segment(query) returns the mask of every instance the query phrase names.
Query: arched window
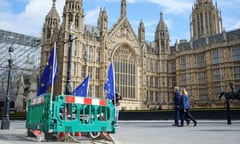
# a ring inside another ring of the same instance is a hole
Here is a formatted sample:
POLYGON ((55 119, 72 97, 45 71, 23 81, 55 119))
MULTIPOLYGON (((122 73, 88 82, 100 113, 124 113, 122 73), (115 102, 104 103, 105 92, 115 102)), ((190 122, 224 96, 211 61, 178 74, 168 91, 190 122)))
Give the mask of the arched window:
POLYGON ((129 47, 127 46, 121 46, 123 47, 119 47, 117 51, 115 53, 113 58, 115 71, 116 86, 116 90, 121 93, 120 94, 123 98, 128 99, 135 99, 136 97, 136 77, 137 79, 136 72, 136 59, 133 53, 131 52, 129 47))
POLYGON ((47 39, 51 38, 51 29, 49 27, 47 30, 47 39))
POLYGON ((70 12, 69 17, 69 26, 71 26, 71 24, 73 21, 73 16, 70 12))
POLYGON ((77 28, 79 25, 79 18, 78 14, 75 18, 75 27, 77 28))

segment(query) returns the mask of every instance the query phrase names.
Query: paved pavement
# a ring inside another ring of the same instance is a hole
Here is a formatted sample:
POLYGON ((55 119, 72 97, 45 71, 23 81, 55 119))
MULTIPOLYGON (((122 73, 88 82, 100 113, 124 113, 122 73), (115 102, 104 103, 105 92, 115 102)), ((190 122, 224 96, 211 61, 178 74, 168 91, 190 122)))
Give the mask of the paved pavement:
POLYGON ((130 122, 122 123, 121 126, 116 134, 116 139, 124 143, 129 144, 240 144, 240 121, 233 121, 231 126, 226 124, 228 123, 224 120, 225 121, 198 121, 198 125, 194 128, 192 123, 190 126, 180 127, 171 127, 172 121, 168 121, 142 122, 130 122))
MULTIPOLYGON (((198 125, 194 128, 192 125, 183 127, 171 127, 172 121, 120 121, 120 126, 117 130, 117 133, 113 135, 114 139, 116 140, 116 144, 240 144, 240 121, 232 121, 232 125, 227 125, 227 122, 225 120, 217 121, 209 121, 198 121, 198 125)), ((35 139, 30 138, 26 137, 25 121, 11 121, 10 130, 0 130, 0 144, 31 144, 40 143, 35 139)), ((88 138, 80 138, 81 144, 91 144, 88 138)), ((43 144, 59 144, 64 142, 40 142, 43 144)), ((64 144, 68 144, 65 141, 64 144)))

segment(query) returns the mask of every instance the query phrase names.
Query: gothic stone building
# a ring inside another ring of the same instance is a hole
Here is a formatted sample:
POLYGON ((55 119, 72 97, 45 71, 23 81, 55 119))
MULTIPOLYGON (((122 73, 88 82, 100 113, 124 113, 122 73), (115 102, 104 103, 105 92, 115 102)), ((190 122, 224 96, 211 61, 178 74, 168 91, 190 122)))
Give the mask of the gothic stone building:
POLYGON ((63 94, 66 90, 68 54, 68 43, 69 31, 73 31, 76 38, 72 43, 71 62, 71 81, 73 88, 76 88, 84 79, 89 73, 91 78, 88 96, 92 97, 105 98, 104 86, 107 76, 108 66, 112 60, 115 68, 116 88, 123 97, 121 104, 121 109, 133 110, 142 109, 147 109, 172 108, 173 90, 174 86, 184 87, 188 89, 191 99, 191 103, 193 107, 224 107, 224 102, 217 99, 221 91, 231 91, 228 85, 229 81, 234 83, 236 88, 240 88, 240 29, 235 30, 228 32, 222 31, 222 21, 217 6, 213 4, 212 0, 196 0, 192 11, 191 22, 191 41, 183 40, 176 42, 174 46, 170 46, 170 37, 167 26, 164 21, 162 12, 155 33, 155 39, 151 42, 145 41, 145 30, 144 23, 141 21, 138 28, 138 34, 135 33, 127 17, 127 0, 121 0, 121 8, 120 17, 112 27, 108 29, 108 16, 107 11, 103 8, 100 9, 97 26, 92 26, 84 24, 84 13, 82 0, 66 0, 64 8, 62 21, 60 24, 60 18, 55 6, 56 0, 53 0, 53 5, 46 18, 44 23, 42 37, 41 70, 46 63, 50 51, 54 42, 57 41, 57 55, 59 67, 59 72, 57 81, 54 88, 54 95, 63 94))

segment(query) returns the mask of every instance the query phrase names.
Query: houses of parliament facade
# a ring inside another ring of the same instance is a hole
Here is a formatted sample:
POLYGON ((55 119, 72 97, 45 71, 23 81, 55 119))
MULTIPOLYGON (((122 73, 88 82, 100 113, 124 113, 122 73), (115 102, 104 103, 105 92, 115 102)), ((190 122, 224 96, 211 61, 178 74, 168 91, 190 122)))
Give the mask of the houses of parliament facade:
MULTIPOLYGON (((137 35, 134 31, 127 17, 127 0, 121 0, 121 5, 120 17, 110 29, 108 26, 108 15, 105 8, 101 8, 97 19, 97 26, 86 25, 84 22, 84 8, 82 0, 66 0, 62 16, 62 21, 60 24, 60 18, 55 6, 57 0, 53 0, 53 5, 45 19, 42 33, 41 72, 45 65, 54 42, 56 41, 57 45, 58 73, 58 77, 54 89, 54 94, 56 95, 65 93, 67 78, 68 48, 69 48, 68 42, 69 32, 73 32, 74 39, 72 43, 71 62, 71 83, 74 90, 84 79, 87 75, 91 76, 88 97, 106 98, 104 87, 107 77, 108 66, 112 62, 114 63, 116 86, 117 91, 122 95, 121 106, 121 110, 131 110, 168 109, 172 108, 173 98, 173 91, 175 86, 187 88, 189 93, 192 107, 197 108, 213 108, 224 107, 224 100, 219 100, 218 97, 222 91, 230 91, 229 82, 233 83, 236 90, 240 88, 240 29, 238 29, 226 32, 222 27, 222 18, 216 4, 213 4, 212 0, 196 0, 193 6, 190 23, 191 34, 189 41, 183 40, 178 41, 172 46, 170 46, 170 36, 167 25, 164 21, 162 11, 160 14, 159 22, 156 28, 154 41, 149 42, 145 40, 145 31, 144 22, 140 20, 137 35)), ((232 106, 239 107, 239 101, 233 101, 232 106)))

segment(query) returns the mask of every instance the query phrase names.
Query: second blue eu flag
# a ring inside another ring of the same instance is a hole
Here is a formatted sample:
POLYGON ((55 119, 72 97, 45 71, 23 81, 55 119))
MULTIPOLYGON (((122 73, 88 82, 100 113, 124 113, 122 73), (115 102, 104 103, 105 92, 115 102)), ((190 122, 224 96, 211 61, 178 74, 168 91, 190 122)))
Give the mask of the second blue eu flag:
POLYGON ((77 96, 87 97, 88 93, 89 85, 90 76, 87 76, 84 80, 76 89, 76 90, 71 94, 77 96))
POLYGON ((105 95, 107 95, 107 99, 109 99, 113 100, 115 96, 115 75, 113 63, 111 63, 109 67, 107 76, 107 80, 104 86, 104 90, 105 89, 107 94, 105 95))

